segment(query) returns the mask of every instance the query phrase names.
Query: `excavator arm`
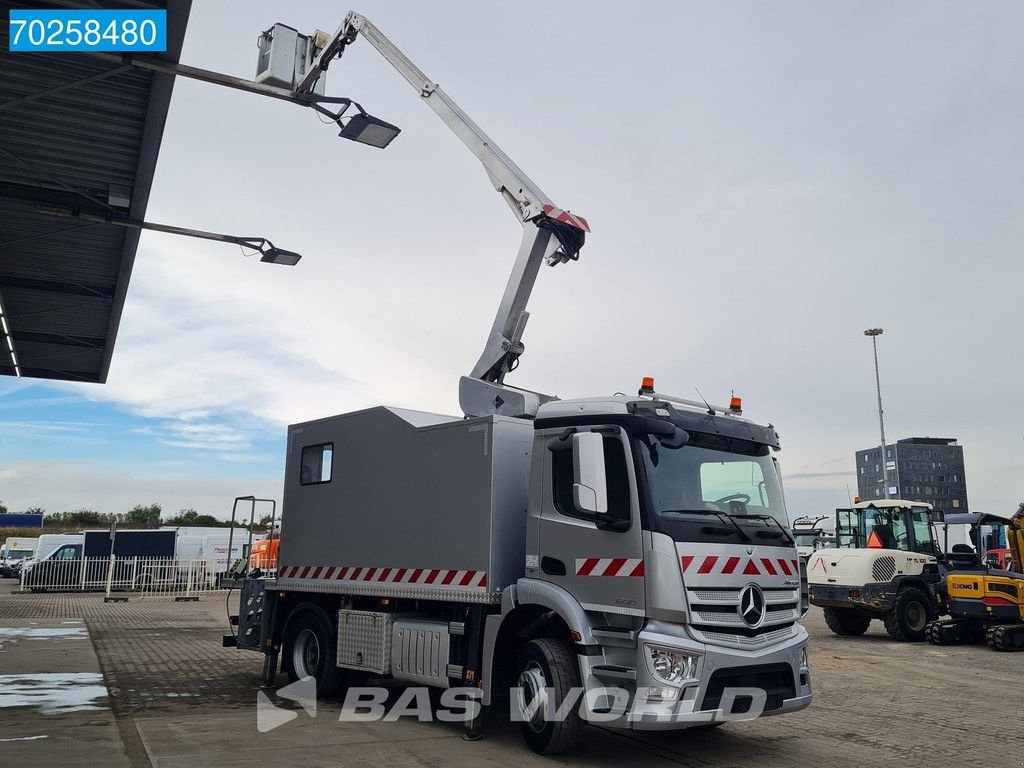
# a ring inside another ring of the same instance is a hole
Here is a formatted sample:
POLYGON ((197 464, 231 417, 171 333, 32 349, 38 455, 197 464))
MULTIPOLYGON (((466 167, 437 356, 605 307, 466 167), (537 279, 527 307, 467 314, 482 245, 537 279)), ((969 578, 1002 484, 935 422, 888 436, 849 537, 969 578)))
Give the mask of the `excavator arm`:
POLYGON ((1011 556, 1009 570, 1016 573, 1024 573, 1024 503, 1021 503, 1017 511, 1011 518, 1007 527, 1007 538, 1011 556))
POLYGON ((340 27, 319 52, 296 89, 296 93, 311 93, 318 79, 332 59, 341 57, 347 47, 361 36, 375 48, 413 88, 421 98, 479 160, 493 185, 521 224, 523 232, 518 254, 481 356, 469 375, 460 379, 460 404, 467 417, 492 413, 515 416, 533 416, 541 403, 553 397, 504 385, 504 377, 516 367, 524 349, 522 338, 529 315, 526 307, 542 262, 552 266, 577 259, 590 227, 585 219, 557 207, 526 175, 438 85, 431 80, 370 21, 358 13, 350 12, 340 27))

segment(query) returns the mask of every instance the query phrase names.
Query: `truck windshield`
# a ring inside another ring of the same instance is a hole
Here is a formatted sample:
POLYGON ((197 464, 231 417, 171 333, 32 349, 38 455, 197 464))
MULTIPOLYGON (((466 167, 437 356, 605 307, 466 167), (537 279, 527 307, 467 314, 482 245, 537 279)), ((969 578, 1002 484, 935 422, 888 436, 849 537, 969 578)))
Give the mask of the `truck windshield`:
POLYGON ((28 550, 12 550, 6 553, 6 559, 9 561, 17 561, 31 556, 32 552, 28 550))
POLYGON ((650 502, 649 528, 670 535, 675 541, 711 541, 753 543, 791 547, 792 540, 777 467, 768 446, 739 440, 692 434, 690 442, 681 448, 665 447, 651 441, 641 441, 637 449, 643 458, 650 502))

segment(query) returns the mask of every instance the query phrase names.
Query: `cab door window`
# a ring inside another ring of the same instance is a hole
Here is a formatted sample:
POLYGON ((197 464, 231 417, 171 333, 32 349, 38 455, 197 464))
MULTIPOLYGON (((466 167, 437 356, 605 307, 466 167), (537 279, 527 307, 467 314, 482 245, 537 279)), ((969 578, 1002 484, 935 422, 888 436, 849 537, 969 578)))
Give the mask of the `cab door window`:
POLYGON ((611 522, 630 521, 630 506, 629 479, 624 448, 621 440, 617 436, 603 435, 605 471, 607 480, 608 512, 604 516, 581 512, 576 509, 573 497, 573 454, 571 449, 553 451, 552 456, 552 477, 553 481, 552 494, 554 505, 558 512, 566 516, 595 521, 599 519, 611 522))

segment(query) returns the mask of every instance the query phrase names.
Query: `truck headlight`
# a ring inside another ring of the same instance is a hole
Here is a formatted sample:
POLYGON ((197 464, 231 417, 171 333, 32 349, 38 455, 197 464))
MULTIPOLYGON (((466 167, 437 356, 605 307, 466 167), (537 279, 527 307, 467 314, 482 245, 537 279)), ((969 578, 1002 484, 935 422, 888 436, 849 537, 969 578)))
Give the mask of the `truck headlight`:
POLYGON ((684 681, 695 677, 699 657, 694 655, 688 655, 676 650, 654 646, 644 645, 648 656, 648 666, 654 677, 664 683, 671 685, 678 685, 684 681))
POLYGON ((808 655, 806 646, 801 648, 800 655, 800 669, 809 669, 808 655))

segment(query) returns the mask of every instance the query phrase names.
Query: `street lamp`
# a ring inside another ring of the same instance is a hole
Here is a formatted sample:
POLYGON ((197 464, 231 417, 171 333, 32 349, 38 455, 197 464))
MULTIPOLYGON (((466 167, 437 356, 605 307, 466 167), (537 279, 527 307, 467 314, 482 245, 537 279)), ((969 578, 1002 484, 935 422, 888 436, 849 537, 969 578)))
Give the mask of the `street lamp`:
POLYGON ((886 457, 886 442, 884 428, 884 421, 881 395, 877 348, 877 337, 883 334, 883 328, 871 328, 864 331, 864 335, 871 337, 873 347, 879 420, 881 443, 881 461, 883 473, 884 493, 884 498, 890 498, 889 485, 889 480, 886 457))
POLYGON ((260 262, 291 266, 295 266, 301 258, 300 253, 276 247, 268 238, 260 236, 238 236, 133 219, 47 206, 37 206, 35 210, 40 213, 61 217, 72 217, 83 221, 135 229, 156 231, 171 234, 234 244, 257 251, 261 254, 260 262))

